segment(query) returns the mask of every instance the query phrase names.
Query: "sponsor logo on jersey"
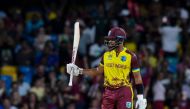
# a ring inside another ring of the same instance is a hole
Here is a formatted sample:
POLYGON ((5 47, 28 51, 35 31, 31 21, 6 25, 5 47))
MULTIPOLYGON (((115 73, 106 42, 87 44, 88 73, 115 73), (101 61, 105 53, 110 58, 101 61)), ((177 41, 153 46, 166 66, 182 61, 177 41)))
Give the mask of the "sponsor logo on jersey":
POLYGON ((110 63, 106 63, 106 66, 109 67, 113 67, 125 69, 127 68, 127 65, 119 64, 110 63))
POLYGON ((121 56, 121 61, 124 62, 126 61, 126 56, 121 56))
POLYGON ((111 60, 112 59, 112 55, 108 55, 108 60, 111 60))

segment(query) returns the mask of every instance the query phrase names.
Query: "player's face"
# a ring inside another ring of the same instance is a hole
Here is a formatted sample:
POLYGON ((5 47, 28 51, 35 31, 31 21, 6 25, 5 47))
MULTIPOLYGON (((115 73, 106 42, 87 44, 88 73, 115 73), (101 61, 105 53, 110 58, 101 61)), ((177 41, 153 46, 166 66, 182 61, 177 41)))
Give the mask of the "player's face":
POLYGON ((104 44, 105 42, 105 45, 109 48, 107 49, 111 50, 116 47, 116 43, 115 39, 110 39, 112 38, 108 39, 105 39, 104 44))

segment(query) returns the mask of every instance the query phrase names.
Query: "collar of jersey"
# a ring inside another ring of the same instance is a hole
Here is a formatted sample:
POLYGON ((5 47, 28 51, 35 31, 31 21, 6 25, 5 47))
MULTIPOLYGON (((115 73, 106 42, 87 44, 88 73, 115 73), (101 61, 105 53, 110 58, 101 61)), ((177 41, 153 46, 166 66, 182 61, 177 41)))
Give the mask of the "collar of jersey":
MULTIPOLYGON (((123 49, 119 54, 127 50, 126 46, 125 48, 124 46, 123 49)), ((110 51, 115 54, 116 54, 116 51, 114 50, 110 51)))

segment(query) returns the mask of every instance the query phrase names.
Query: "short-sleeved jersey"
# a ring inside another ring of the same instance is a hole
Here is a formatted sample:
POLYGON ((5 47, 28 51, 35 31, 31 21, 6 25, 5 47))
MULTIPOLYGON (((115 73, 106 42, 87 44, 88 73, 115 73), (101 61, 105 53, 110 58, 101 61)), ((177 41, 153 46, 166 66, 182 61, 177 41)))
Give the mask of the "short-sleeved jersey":
POLYGON ((138 64, 137 56, 132 52, 128 50, 126 49, 128 48, 124 48, 119 54, 120 55, 116 56, 116 51, 114 50, 105 52, 102 59, 101 64, 99 65, 104 67, 104 86, 107 87, 114 88, 118 88, 124 86, 131 86, 130 79, 131 75, 130 77, 131 70, 133 73, 141 71, 140 70, 139 63, 138 64))

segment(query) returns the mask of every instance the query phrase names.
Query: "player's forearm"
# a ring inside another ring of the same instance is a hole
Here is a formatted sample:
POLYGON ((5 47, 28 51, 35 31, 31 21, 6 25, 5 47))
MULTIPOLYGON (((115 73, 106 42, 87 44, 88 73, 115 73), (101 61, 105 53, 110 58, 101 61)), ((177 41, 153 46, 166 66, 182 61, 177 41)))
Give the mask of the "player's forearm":
POLYGON ((95 76, 100 74, 100 72, 96 69, 98 68, 94 68, 90 69, 83 69, 83 74, 86 75, 87 75, 91 77, 95 77, 95 76))
POLYGON ((144 88, 143 84, 136 84, 135 87, 138 95, 144 95, 144 88))
POLYGON ((135 82, 135 86, 137 93, 138 94, 142 94, 143 96, 144 92, 144 88, 142 78, 140 72, 134 72, 133 74, 135 82))

